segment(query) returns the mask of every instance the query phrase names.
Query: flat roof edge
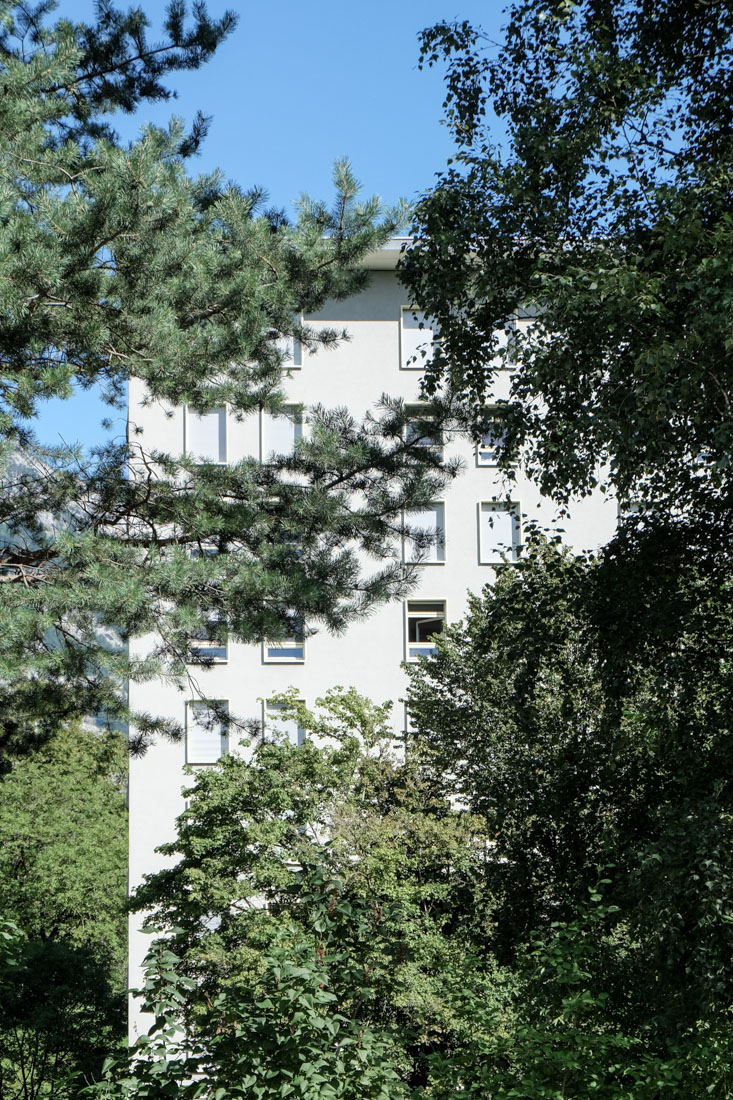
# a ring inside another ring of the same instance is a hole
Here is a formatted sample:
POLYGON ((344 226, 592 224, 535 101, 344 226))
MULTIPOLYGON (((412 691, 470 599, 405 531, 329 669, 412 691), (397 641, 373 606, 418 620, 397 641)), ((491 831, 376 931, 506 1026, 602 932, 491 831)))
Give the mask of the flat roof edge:
POLYGON ((394 237, 378 249, 366 256, 362 262, 364 268, 370 270, 395 270, 404 246, 410 243, 412 237, 394 237))

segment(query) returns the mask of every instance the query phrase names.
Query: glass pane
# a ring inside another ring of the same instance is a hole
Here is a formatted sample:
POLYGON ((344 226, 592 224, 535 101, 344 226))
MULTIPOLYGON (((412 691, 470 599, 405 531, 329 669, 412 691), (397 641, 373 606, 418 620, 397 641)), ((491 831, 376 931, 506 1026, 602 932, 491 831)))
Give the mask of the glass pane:
POLYGON ((273 704, 268 704, 267 709, 267 721, 270 726, 280 734, 284 734, 291 744, 298 746, 302 745, 305 739, 305 731, 297 724, 297 720, 291 716, 285 717, 284 713, 284 709, 281 705, 273 704))
POLYGON ((430 347, 433 337, 433 328, 426 320, 423 312, 403 309, 401 324, 401 368, 406 369, 423 369, 432 359, 432 352, 430 347), (422 352, 426 352, 424 358, 422 352))
POLYGON ((501 561, 504 555, 511 561, 514 555, 518 539, 518 517, 515 505, 499 504, 482 504, 481 509, 481 559, 484 563, 501 561))
POLYGON ((426 642, 434 635, 443 632, 444 620, 442 617, 428 618, 421 618, 417 616, 411 616, 408 621, 408 640, 411 642, 426 642))
POLYGON ((276 416, 266 413, 263 418, 263 445, 262 450, 263 458, 267 458, 272 454, 287 455, 293 452, 296 439, 302 438, 302 417, 299 411, 294 411, 276 416))
POLYGON ((191 410, 187 410, 186 421, 186 437, 185 446, 186 452, 195 458, 205 462, 217 463, 226 461, 226 416, 224 408, 219 408, 203 414, 199 414, 191 410))
POLYGON ((418 551, 413 540, 408 539, 406 545, 406 561, 415 562, 419 558, 421 563, 441 563, 445 561, 444 532, 444 504, 435 504, 424 510, 407 517, 407 521, 410 526, 422 529, 430 533, 436 539, 430 546, 418 551))
POLYGON ((302 660, 304 656, 304 648, 302 644, 284 642, 267 647, 267 655, 269 659, 296 660, 302 660))
POLYGON ((187 712, 186 747, 187 762, 193 764, 214 764, 228 749, 228 737, 225 725, 214 718, 206 702, 189 702, 187 712))
POLYGON ((498 449, 504 440, 506 433, 502 426, 497 423, 489 425, 482 437, 479 449, 479 462, 483 464, 496 464, 498 457, 498 449))

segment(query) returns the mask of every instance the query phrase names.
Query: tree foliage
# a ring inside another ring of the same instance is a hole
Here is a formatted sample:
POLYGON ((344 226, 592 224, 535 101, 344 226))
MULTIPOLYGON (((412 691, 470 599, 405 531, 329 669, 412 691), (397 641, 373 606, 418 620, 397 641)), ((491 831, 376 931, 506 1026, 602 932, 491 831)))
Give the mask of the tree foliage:
POLYGON ((124 783, 127 755, 124 743, 77 727, 65 729, 30 758, 17 759, 2 781, 0 804, 0 915, 7 935, 0 956, 0 1094, 8 1100, 77 1097, 82 1086, 99 1076, 105 1056, 124 1034, 124 990, 126 982, 126 912, 127 820, 124 783))
POLYGON ((145 995, 156 1025, 132 1052, 132 1067, 110 1073, 111 1095, 159 1096, 173 1073, 190 1080, 182 1096, 400 1096, 429 1086, 433 1058, 469 1038, 473 1027, 464 1010, 466 1000, 491 1007, 493 1026, 505 1010, 501 974, 494 983, 492 959, 476 959, 491 904, 484 887, 486 835, 480 817, 453 809, 416 768, 393 755, 387 706, 375 706, 350 691, 331 691, 314 715, 293 699, 283 699, 309 734, 301 748, 279 739, 253 747, 250 761, 236 754, 197 774, 175 839, 164 851, 176 862, 154 875, 136 892, 135 907, 150 910, 149 924, 165 935, 151 953, 145 995))
POLYGON ((685 1085, 685 1096, 727 1095, 732 1067, 729 1039, 733 973, 729 964, 733 905, 731 801, 726 775, 731 757, 730 590, 688 553, 667 576, 678 609, 675 625, 636 584, 629 564, 657 551, 658 523, 650 532, 638 526, 633 555, 612 545, 596 559, 583 560, 542 543, 475 600, 465 623, 447 630, 436 655, 411 674, 410 709, 419 731, 428 770, 484 820, 494 843, 486 883, 496 905, 490 940, 498 959, 522 976, 533 959, 540 967, 530 979, 515 1053, 521 1062, 524 1036, 536 1050, 555 1051, 544 1067, 546 1095, 583 1095, 592 1069, 599 1095, 659 1096, 685 1085))
MULTIPOLYGON (((93 455, 34 447, 28 425, 41 400, 70 394, 73 386, 101 386, 111 404, 119 406, 128 379, 143 381, 150 399, 205 412, 225 405, 235 419, 283 408, 284 340, 298 338, 307 351, 332 347, 345 334, 304 325, 301 317, 364 286, 360 259, 388 236, 404 213, 384 210, 376 199, 358 200, 358 184, 345 161, 336 166, 334 204, 303 200, 294 224, 282 212, 265 209, 262 190, 245 191, 215 174, 194 178, 185 161, 201 134, 187 135, 175 118, 167 130, 145 127, 139 139, 125 147, 109 128, 111 114, 169 94, 161 82, 169 71, 201 64, 234 25, 231 14, 213 22, 197 4, 193 29, 186 29, 183 6, 169 8, 166 44, 149 47, 140 11, 125 16, 103 3, 95 26, 44 23, 51 5, 7 7, 0 47, 3 85, 0 156, 0 363, 0 427, 7 442, 3 455, 0 656, 1 741, 12 749, 41 740, 63 719, 90 712, 125 718, 126 680, 161 675, 182 676, 196 659, 189 642, 203 620, 243 642, 288 636, 295 621, 341 629, 358 613, 403 591, 407 578, 394 559, 403 513, 432 499, 443 476, 431 460, 403 441, 404 409, 387 399, 361 422, 342 409, 311 409, 310 434, 294 455, 217 467, 178 453, 165 454, 144 436, 102 447, 93 455), (158 646, 145 660, 129 660, 127 645, 138 634, 155 635, 158 646)), ((154 715, 138 715, 136 745, 143 746, 155 730, 175 735, 180 730, 154 715)))
POLYGON ((730 1090, 730 800, 729 796, 731 635, 730 332, 731 13, 728 5, 632 0, 519 2, 509 7, 504 42, 498 46, 466 23, 441 23, 422 34, 422 64, 447 64, 445 113, 456 140, 456 155, 416 211, 416 242, 402 260, 403 279, 440 332, 436 356, 426 371, 426 393, 457 395, 475 432, 490 419, 500 424, 500 464, 511 479, 516 462, 561 506, 601 484, 628 506, 616 536, 597 557, 575 559, 541 543, 473 603, 466 623, 448 631, 435 657, 412 674, 410 702, 431 770, 485 818, 496 849, 488 880, 497 905, 492 950, 527 985, 512 1046, 517 1063, 503 1084, 513 1096, 726 1096, 730 1090))
POLYGON ((446 118, 457 144, 453 161, 417 207, 415 244, 403 258, 402 275, 420 307, 436 319, 440 329, 439 350, 427 372, 428 393, 447 387, 462 396, 476 427, 496 392, 496 370, 510 358, 514 366, 509 400, 499 391, 496 415, 506 426, 504 465, 521 455, 544 491, 563 502, 608 478, 623 498, 653 499, 667 507, 730 507, 731 406, 730 327, 731 40, 733 21, 729 5, 676 0, 654 4, 639 0, 521 2, 510 5, 504 40, 499 47, 467 23, 441 23, 422 33, 422 64, 447 64, 446 118), (540 313, 501 349, 499 337, 518 308, 533 303, 540 313))

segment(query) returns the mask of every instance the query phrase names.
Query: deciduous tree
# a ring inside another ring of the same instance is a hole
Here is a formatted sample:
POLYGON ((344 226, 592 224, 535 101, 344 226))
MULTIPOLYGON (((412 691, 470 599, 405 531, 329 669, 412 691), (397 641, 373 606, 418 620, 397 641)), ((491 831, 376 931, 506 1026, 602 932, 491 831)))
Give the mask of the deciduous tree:
POLYGON ((428 393, 448 387, 464 398, 470 420, 479 428, 495 392, 496 370, 509 360, 514 364, 510 397, 491 412, 505 424, 504 466, 520 454, 544 491, 562 501, 589 490, 602 478, 625 497, 653 500, 670 508, 730 508, 731 394, 730 343, 730 183, 733 158, 731 67, 733 20, 729 5, 690 0, 582 2, 521 0, 509 6, 504 41, 497 45, 468 23, 440 23, 422 34, 422 64, 447 64, 446 118, 457 145, 452 161, 417 207, 414 246, 404 256, 401 274, 419 304, 440 327, 439 349, 426 373, 428 393), (540 313, 502 348, 500 339, 518 307, 537 306, 540 313))
POLYGON ((0 951, 0 1093, 6 1100, 77 1097, 81 1088, 100 1074, 104 1057, 124 1034, 127 932, 126 904, 127 852, 126 774, 127 752, 123 738, 101 737, 87 729, 72 727, 62 730, 33 756, 17 759, 2 780, 0 804, 0 917, 8 933, 5 952, 0 951))

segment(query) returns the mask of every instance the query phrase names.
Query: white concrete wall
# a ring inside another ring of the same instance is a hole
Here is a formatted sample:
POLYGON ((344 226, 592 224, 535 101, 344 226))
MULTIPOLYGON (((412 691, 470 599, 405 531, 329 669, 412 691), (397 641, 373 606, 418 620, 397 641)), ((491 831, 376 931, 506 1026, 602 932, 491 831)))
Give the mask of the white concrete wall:
MULTIPOLYGON (((265 663, 262 647, 229 643, 227 664, 193 671, 203 697, 228 700, 231 711, 246 718, 262 717, 262 701, 292 685, 308 704, 333 685, 353 686, 376 701, 394 700, 395 730, 404 729, 405 674, 400 666, 406 654, 405 604, 394 602, 352 627, 344 637, 334 637, 323 631, 308 639, 303 663, 265 663)), ((401 307, 410 304, 391 270, 374 270, 370 287, 354 299, 328 305, 308 322, 347 328, 352 338, 334 350, 303 356, 302 368, 293 370, 286 389, 293 404, 345 405, 359 415, 373 406, 383 392, 413 400, 418 396, 419 371, 401 369, 400 330, 401 307)), ((493 467, 478 465, 474 446, 463 438, 447 442, 446 457, 460 456, 465 469, 445 493, 445 562, 419 566, 420 582, 410 599, 445 600, 449 623, 465 615, 467 590, 477 592, 496 575, 491 565, 479 563, 479 504, 506 496, 506 490, 493 467)), ((186 745, 161 742, 130 764, 130 882, 132 888, 163 862, 154 849, 174 836, 176 816, 182 811, 186 745)), ((184 443, 183 410, 140 406, 141 391, 131 386, 130 424, 143 429, 142 435, 130 434, 145 446, 180 453, 184 443)), ((616 523, 616 504, 597 495, 577 506, 564 524, 566 542, 578 550, 598 547, 610 538, 616 523)), ((162 684, 133 684, 130 688, 131 707, 167 713, 184 722, 187 694, 162 684)), ((227 426, 228 461, 259 453, 260 426, 255 416, 240 425, 230 416, 227 426)), ((551 524, 556 510, 521 475, 511 490, 511 499, 518 502, 524 515, 551 524)), ((147 938, 140 935, 132 922, 130 984, 138 985, 147 938)), ((384 267, 390 267, 395 254, 384 253, 384 267)), ((368 265, 378 267, 379 256, 368 265)))

